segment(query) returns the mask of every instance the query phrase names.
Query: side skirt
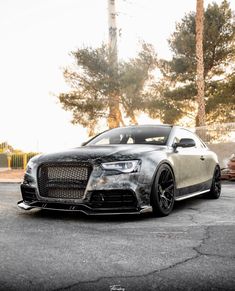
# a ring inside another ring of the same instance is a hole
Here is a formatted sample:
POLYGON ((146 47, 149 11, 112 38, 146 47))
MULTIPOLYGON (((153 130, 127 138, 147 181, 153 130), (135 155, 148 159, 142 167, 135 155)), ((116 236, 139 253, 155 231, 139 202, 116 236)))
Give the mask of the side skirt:
POLYGON ((185 199, 192 198, 192 197, 200 195, 206 193, 210 191, 210 189, 202 191, 189 194, 188 194, 178 197, 175 198, 175 201, 180 201, 185 199))
POLYGON ((190 194, 193 194, 195 196, 201 194, 194 194, 197 193, 206 193, 203 191, 209 191, 211 187, 212 183, 212 179, 210 179, 201 183, 196 184, 181 188, 178 188, 176 189, 175 198, 177 198, 177 199, 182 197, 187 196, 190 194))

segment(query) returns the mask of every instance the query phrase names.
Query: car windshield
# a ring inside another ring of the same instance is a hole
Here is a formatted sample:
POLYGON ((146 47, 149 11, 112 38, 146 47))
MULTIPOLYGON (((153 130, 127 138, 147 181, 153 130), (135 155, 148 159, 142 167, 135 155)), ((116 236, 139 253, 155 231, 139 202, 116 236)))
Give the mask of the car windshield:
POLYGON ((162 145, 166 145, 171 129, 171 127, 163 126, 147 126, 145 127, 136 127, 118 128, 107 131, 97 136, 87 143, 86 145, 100 145, 121 144, 147 144, 162 145))

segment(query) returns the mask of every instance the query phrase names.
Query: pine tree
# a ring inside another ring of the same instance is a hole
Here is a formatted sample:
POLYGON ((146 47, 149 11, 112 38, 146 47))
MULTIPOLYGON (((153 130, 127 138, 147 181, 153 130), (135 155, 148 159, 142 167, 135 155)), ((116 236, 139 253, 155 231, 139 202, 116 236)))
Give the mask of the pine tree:
MULTIPOLYGON (((204 13, 203 56, 204 54, 204 69, 206 118, 207 124, 214 122, 230 122, 235 120, 234 112, 235 108, 235 90, 232 91, 234 79, 235 49, 234 43, 235 39, 235 26, 234 15, 227 1, 223 1, 220 5, 216 3, 209 4, 204 13)), ((173 53, 173 57, 170 61, 164 60, 159 61, 163 77, 160 83, 156 85, 157 90, 161 90, 161 98, 158 98, 159 102, 171 105, 164 108, 163 118, 165 122, 177 122, 186 115, 193 120, 197 119, 195 114, 197 90, 196 81, 197 65, 195 36, 196 36, 196 16, 194 12, 190 12, 177 24, 176 29, 170 38, 169 43, 173 53)))
POLYGON ((102 47, 94 49, 89 47, 79 49, 71 54, 76 59, 76 67, 71 69, 67 68, 63 71, 66 82, 70 85, 71 89, 68 93, 61 93, 58 97, 64 109, 73 112, 73 124, 79 123, 88 129, 90 136, 95 133, 97 124, 103 119, 106 119, 109 128, 115 127, 124 124, 123 118, 129 118, 131 124, 136 123, 136 114, 142 110, 145 97, 145 86, 151 78, 153 70, 156 68, 157 60, 156 54, 151 45, 143 44, 142 49, 136 57, 127 61, 119 61, 117 65, 118 69, 110 64, 109 59, 109 50, 107 46, 103 45, 102 47))

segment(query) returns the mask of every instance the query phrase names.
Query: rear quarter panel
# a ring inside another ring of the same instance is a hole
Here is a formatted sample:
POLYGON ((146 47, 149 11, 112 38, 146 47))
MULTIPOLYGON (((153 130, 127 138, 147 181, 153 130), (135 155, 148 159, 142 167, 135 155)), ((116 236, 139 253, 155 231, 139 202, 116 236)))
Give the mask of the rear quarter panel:
POLYGON ((208 149, 205 152, 205 158, 206 168, 205 175, 207 179, 207 180, 212 179, 216 165, 219 165, 219 163, 217 155, 212 151, 208 149))

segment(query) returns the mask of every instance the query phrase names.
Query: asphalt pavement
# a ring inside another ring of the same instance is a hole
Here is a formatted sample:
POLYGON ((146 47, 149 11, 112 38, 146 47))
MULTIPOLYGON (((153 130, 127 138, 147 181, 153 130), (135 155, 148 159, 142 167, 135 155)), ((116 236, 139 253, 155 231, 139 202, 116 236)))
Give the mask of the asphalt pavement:
POLYGON ((156 218, 149 214, 133 216, 118 216, 88 217, 81 214, 50 211, 32 210, 27 212, 17 209, 16 202, 21 199, 18 183, 0 183, 0 290, 111 290, 115 291, 138 290, 235 290, 235 182, 225 182, 223 186, 222 195, 219 200, 211 200, 202 196, 177 203, 171 215, 163 218, 156 218))

